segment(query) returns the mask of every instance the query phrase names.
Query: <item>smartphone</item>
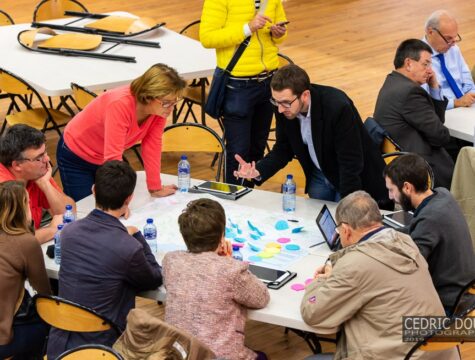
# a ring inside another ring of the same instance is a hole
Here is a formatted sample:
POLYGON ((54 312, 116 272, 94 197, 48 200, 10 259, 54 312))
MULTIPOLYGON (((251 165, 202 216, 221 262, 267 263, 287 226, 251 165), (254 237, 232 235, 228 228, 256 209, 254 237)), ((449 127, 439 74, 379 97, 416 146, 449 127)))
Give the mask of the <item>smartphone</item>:
POLYGON ((249 271, 252 273, 263 282, 265 283, 276 282, 280 282, 285 279, 288 275, 289 274, 285 271, 262 267, 257 265, 249 264, 249 271))
POLYGON ((290 23, 290 21, 284 21, 276 23, 277 26, 284 26, 290 23))

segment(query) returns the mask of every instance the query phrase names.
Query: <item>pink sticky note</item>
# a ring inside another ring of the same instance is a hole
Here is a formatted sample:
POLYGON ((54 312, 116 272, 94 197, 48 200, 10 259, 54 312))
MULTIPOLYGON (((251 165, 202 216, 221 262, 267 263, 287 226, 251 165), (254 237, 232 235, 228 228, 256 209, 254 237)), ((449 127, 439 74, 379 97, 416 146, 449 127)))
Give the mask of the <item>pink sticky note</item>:
POLYGON ((298 283, 291 285, 291 289, 295 291, 301 291, 305 289, 305 285, 303 284, 298 283))
POLYGON ((308 278, 310 279, 306 279, 305 282, 305 286, 307 286, 315 279, 311 278, 308 278))
POLYGON ((291 241, 290 238, 280 238, 276 240, 278 241, 276 242, 283 243, 287 243, 291 241))
POLYGON ((243 248, 244 246, 244 244, 242 243, 232 243, 232 246, 236 246, 240 248, 243 248))

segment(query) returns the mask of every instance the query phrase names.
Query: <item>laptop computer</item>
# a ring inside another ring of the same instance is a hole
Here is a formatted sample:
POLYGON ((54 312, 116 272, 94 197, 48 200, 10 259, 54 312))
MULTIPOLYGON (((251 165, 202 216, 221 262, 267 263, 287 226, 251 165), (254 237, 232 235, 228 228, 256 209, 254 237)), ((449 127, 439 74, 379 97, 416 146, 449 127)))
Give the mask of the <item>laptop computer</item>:
POLYGON ((339 250, 341 247, 339 234, 336 231, 336 223, 330 211, 326 205, 323 206, 318 215, 316 219, 317 226, 318 226, 327 244, 332 251, 339 250))

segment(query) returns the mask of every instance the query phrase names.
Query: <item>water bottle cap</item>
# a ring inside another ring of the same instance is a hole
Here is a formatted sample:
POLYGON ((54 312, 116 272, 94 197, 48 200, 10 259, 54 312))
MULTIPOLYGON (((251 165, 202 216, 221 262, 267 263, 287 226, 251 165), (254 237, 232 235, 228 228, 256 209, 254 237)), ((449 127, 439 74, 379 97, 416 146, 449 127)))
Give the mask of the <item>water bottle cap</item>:
POLYGON ((292 174, 288 174, 287 177, 287 179, 293 179, 293 175, 292 174))
POLYGON ((181 155, 181 160, 187 160, 187 155, 181 155))
POLYGON ((71 220, 68 216, 67 218, 64 218, 63 221, 66 225, 66 223, 71 223, 72 222, 72 218, 71 220))
POLYGON ((153 223, 153 219, 151 218, 149 218, 146 220, 147 224, 152 224, 153 223))
POLYGON ((72 205, 68 205, 70 204, 66 205, 65 209, 68 210, 72 210, 72 205))
POLYGON ((64 226, 63 224, 59 224, 57 227, 58 230, 62 230, 64 226))
POLYGON ((241 248, 237 245, 233 245, 232 247, 233 251, 239 251, 240 249, 241 248))

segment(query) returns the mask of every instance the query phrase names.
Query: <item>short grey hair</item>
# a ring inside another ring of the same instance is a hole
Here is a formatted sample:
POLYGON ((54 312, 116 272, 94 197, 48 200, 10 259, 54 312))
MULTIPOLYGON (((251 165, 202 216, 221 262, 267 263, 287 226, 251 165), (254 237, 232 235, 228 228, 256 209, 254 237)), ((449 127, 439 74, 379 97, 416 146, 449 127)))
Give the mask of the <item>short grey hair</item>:
POLYGON ((336 211, 336 217, 337 223, 345 222, 354 229, 364 229, 373 226, 377 224, 381 224, 382 218, 380 211, 376 202, 366 191, 355 191, 341 200, 338 205, 336 211))
POLYGON ((434 12, 430 15, 426 21, 425 26, 426 31, 429 27, 433 29, 439 29, 440 22, 440 18, 444 16, 446 16, 450 19, 454 21, 456 21, 454 16, 446 10, 441 9, 443 10, 438 10, 434 12))

